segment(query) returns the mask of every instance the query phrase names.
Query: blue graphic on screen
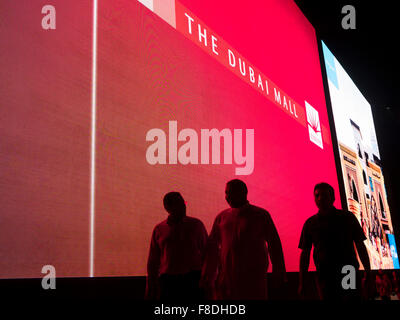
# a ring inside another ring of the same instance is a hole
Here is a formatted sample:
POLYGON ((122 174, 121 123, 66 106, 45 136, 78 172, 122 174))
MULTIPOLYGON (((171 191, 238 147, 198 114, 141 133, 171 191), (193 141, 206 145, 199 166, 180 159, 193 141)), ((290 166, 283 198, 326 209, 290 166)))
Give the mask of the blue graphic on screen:
POLYGON ((325 42, 321 41, 323 50, 326 69, 328 80, 330 80, 335 86, 339 91, 339 86, 336 72, 335 59, 332 53, 331 52, 324 43, 325 42))
POLYGON ((372 179, 373 178, 369 177, 369 182, 371 191, 374 192, 374 188, 372 179))
POLYGON ((390 234, 387 234, 389 242, 390 248, 391 253, 393 262, 394 269, 400 269, 400 266, 397 251, 395 240, 395 239, 394 235, 390 234))

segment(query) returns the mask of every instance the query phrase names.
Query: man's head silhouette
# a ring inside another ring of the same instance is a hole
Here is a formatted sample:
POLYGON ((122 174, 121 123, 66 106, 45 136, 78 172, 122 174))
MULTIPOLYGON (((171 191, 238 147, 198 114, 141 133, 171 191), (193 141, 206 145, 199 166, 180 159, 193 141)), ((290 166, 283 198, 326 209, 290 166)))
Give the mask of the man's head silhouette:
POLYGON ((238 179, 234 179, 229 181, 226 185, 225 194, 225 198, 229 205, 233 208, 238 208, 242 206, 247 203, 247 194, 248 192, 246 184, 242 181, 238 179))
POLYGON ((332 186, 327 183, 323 182, 315 185, 314 190, 314 199, 317 206, 321 211, 325 211, 331 209, 335 200, 334 190, 332 186))
POLYGON ((175 218, 179 218, 185 216, 186 214, 186 205, 184 200, 182 196, 179 192, 168 192, 164 197, 163 202, 165 210, 172 216, 175 218))

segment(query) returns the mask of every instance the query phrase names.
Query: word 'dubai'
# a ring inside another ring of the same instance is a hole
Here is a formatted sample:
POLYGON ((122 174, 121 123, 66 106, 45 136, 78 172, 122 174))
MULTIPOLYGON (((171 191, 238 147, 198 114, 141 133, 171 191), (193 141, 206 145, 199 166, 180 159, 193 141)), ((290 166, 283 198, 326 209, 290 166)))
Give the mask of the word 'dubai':
POLYGON ((245 129, 245 138, 246 152, 243 156, 243 144, 242 129, 233 129, 233 135, 231 130, 226 128, 221 130, 215 129, 200 129, 200 140, 197 132, 193 129, 187 128, 183 129, 178 132, 177 121, 169 121, 169 131, 167 135, 162 129, 156 128, 149 130, 146 135, 146 141, 155 141, 147 148, 146 155, 146 159, 149 164, 153 165, 157 164, 175 164, 179 163, 184 165, 191 164, 210 164, 210 155, 211 157, 211 164, 221 164, 221 160, 226 164, 235 164, 243 167, 235 168, 235 175, 250 175, 254 169, 254 129, 245 129), (223 139, 223 159, 221 159, 221 139, 223 139), (168 138, 168 163, 167 162, 167 136, 168 138), (183 142, 178 149, 178 142, 183 142), (211 141, 211 155, 210 152, 210 139, 211 141))

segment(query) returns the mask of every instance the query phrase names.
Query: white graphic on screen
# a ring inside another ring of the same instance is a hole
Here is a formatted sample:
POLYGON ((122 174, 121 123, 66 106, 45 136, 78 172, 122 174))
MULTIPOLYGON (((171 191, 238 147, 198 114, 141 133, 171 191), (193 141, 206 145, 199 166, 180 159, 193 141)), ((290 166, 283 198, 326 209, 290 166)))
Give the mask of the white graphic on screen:
POLYGON ((311 106, 307 101, 305 101, 307 118, 309 133, 310 141, 317 145, 318 146, 322 149, 323 149, 323 145, 321 129, 318 111, 311 106))
POLYGON ((137 0, 145 6, 152 11, 154 11, 154 1, 152 0, 137 0))

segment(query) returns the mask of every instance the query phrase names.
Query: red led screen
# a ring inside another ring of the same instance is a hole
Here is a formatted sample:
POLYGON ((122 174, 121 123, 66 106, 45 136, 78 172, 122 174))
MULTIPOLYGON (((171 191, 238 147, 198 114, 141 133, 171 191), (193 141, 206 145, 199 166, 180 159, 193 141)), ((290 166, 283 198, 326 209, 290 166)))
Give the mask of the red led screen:
POLYGON ((8 40, 0 51, 1 81, 4 85, 0 86, 1 173, 0 276, 4 278, 17 277, 40 277, 42 265, 54 264, 58 276, 145 276, 150 237, 154 225, 167 217, 161 200, 168 191, 180 191, 187 202, 187 214, 201 219, 209 232, 216 214, 227 207, 224 197, 225 182, 234 178, 242 179, 248 186, 250 203, 263 207, 270 212, 280 235, 288 271, 297 271, 300 251, 297 247, 303 222, 317 211, 313 199, 313 188, 316 182, 326 181, 334 185, 339 200, 337 179, 327 114, 315 30, 292 1, 277 0, 244 2, 239 5, 230 1, 162 1, 102 0, 72 2, 52 1, 57 13, 56 30, 42 30, 42 1, 6 2, 7 10, 1 12, 1 41, 8 40), (98 40, 93 50, 93 37, 98 40))

